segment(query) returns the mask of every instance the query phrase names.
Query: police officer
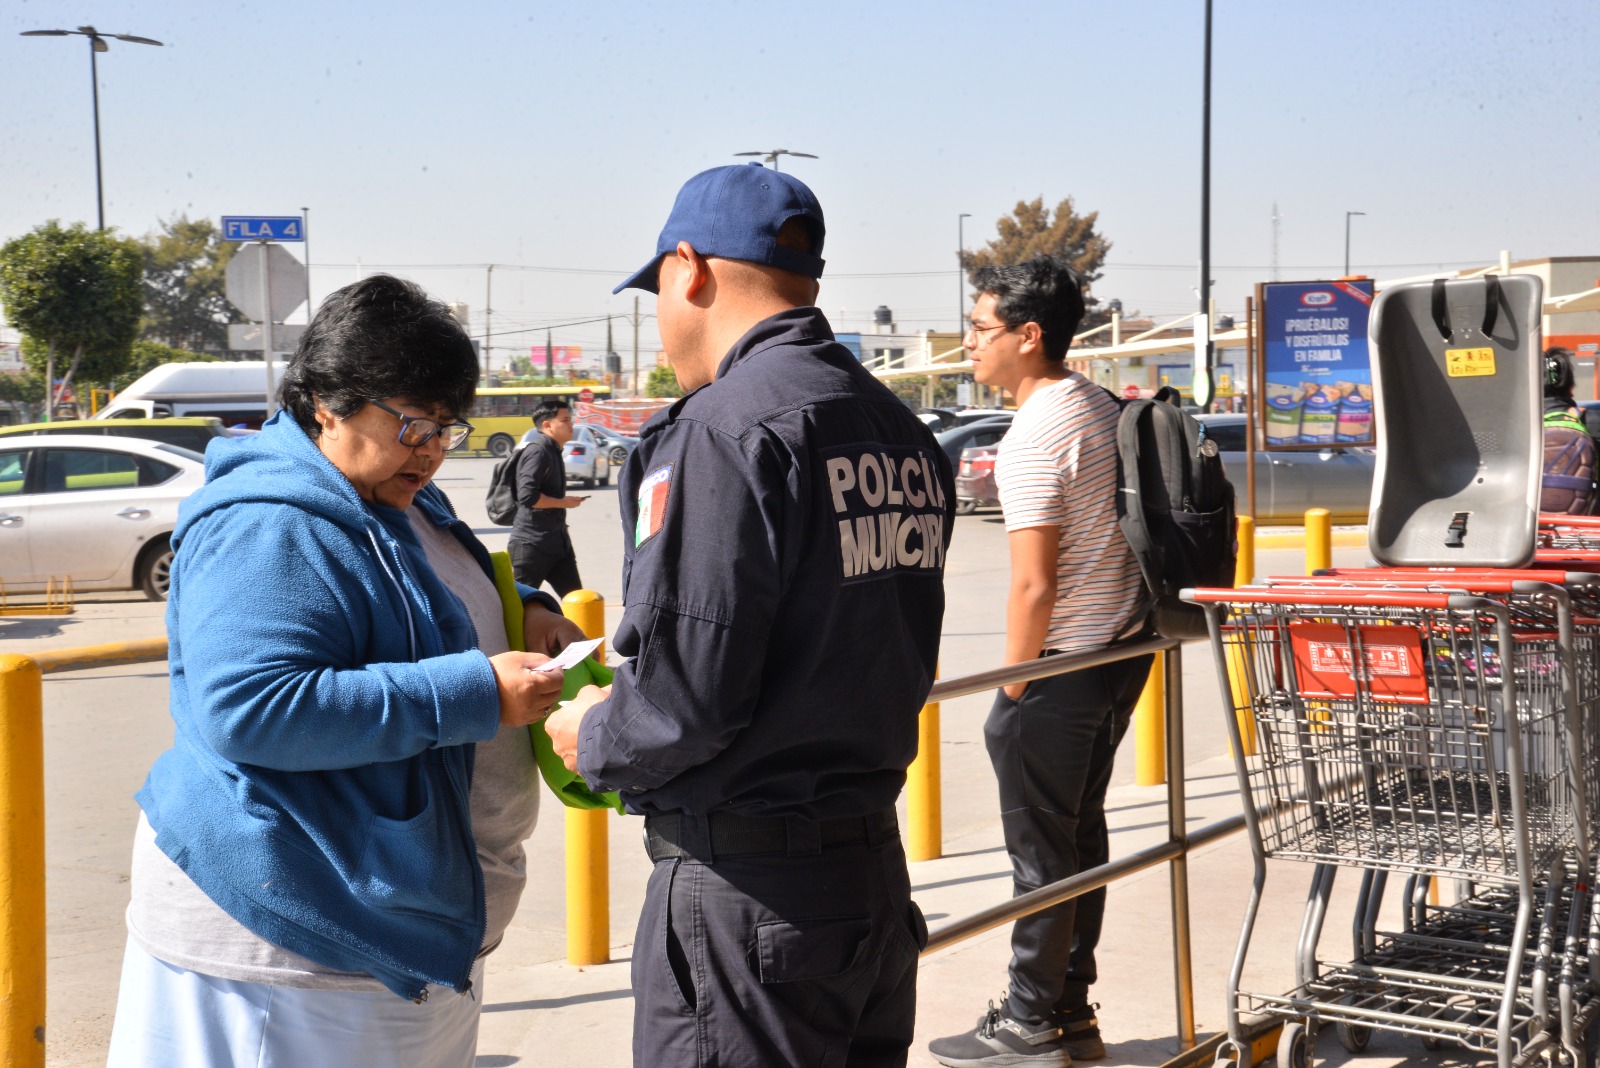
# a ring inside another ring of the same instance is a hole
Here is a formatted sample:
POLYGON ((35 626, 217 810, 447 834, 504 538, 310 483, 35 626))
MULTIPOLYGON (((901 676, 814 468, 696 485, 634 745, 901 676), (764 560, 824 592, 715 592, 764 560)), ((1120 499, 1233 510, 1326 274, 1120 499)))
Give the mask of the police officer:
POLYGON ((893 806, 916 748, 918 713, 933 680, 944 603, 942 575, 955 501, 949 464, 924 425, 839 343, 815 303, 823 266, 824 215, 812 192, 794 177, 750 163, 704 171, 683 186, 649 263, 621 286, 656 292, 662 345, 687 395, 648 423, 624 473, 625 611, 614 645, 629 657, 608 692, 588 687, 546 724, 557 750, 595 789, 620 790, 630 810, 646 815, 646 842, 653 863, 633 956, 636 1064, 904 1065, 914 1023, 916 959, 927 933, 911 894, 893 806))

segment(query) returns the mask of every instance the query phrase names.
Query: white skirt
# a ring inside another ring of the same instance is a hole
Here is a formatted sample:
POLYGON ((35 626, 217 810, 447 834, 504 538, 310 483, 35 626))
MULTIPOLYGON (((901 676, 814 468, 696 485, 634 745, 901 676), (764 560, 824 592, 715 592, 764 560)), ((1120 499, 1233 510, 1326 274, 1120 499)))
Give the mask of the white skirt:
POLYGON ((310 1068, 327 1065, 349 1068, 373 1064, 401 1068, 470 1068, 475 1063, 484 970, 481 956, 472 970, 472 992, 464 996, 447 987, 429 986, 429 998, 420 1005, 389 992, 310 989, 220 979, 167 964, 149 955, 131 940, 127 944, 107 1068, 310 1068))

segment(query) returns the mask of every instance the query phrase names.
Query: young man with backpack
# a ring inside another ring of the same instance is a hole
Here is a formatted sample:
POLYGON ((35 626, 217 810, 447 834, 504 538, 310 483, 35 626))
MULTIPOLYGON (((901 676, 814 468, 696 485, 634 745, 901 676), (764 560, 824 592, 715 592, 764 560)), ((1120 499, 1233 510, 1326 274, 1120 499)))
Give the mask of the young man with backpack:
POLYGON ((514 485, 517 507, 508 546, 516 581, 537 589, 547 580, 561 598, 582 585, 564 510, 581 505, 587 497, 565 494, 566 478, 562 448, 573 436, 572 411, 566 400, 558 398, 543 403, 534 411, 533 420, 536 431, 516 456, 514 485))
POLYGON ((1579 410, 1573 396, 1574 374, 1570 351, 1561 347, 1552 347, 1544 351, 1544 457, 1540 504, 1541 513, 1590 515, 1596 508, 1597 446, 1590 427, 1592 413, 1579 410))
MULTIPOLYGON (((1039 256, 1020 265, 982 268, 973 279, 979 294, 965 341, 978 383, 1010 392, 1020 409, 998 450, 996 477, 1009 540, 1011 575, 1007 612, 1005 664, 1101 648, 1143 626, 1144 581, 1117 518, 1119 403, 1106 391, 1065 366, 1065 354, 1085 310, 1079 280, 1065 263, 1039 256)), ((1109 860, 1104 803, 1115 753, 1152 665, 1149 655, 1006 687, 997 694, 984 733, 1000 790, 1003 828, 1018 896, 1109 860)), ((1096 979, 1095 952, 1103 921, 1104 889, 1015 921, 1008 993, 978 1019, 976 1029, 931 1042, 929 1051, 945 1065, 1065 1066, 1106 1055, 1088 992, 1096 979)))

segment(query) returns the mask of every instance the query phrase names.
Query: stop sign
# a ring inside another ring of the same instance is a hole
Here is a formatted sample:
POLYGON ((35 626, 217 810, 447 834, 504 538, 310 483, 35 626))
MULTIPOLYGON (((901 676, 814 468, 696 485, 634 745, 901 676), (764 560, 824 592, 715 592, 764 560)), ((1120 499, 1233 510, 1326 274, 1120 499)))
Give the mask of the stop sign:
POLYGON ((578 394, 578 400, 582 403, 592 403, 594 400, 594 394, 592 390, 586 387, 581 390, 578 394))
POLYGON ((1124 399, 1131 400, 1138 399, 1140 395, 1140 390, 1138 386, 1130 384, 1124 387, 1123 392, 1124 399))

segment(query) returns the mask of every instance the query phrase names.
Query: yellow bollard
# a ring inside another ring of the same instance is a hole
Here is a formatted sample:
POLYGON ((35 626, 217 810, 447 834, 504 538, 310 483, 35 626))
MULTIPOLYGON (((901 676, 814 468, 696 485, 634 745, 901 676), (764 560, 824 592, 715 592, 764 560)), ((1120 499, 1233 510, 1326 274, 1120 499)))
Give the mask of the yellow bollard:
POLYGON ((1329 511, 1321 508, 1312 508, 1305 513, 1306 538, 1306 574, 1311 575, 1317 570, 1331 567, 1331 520, 1329 511))
POLYGON ((942 809, 940 751, 940 705, 935 701, 923 706, 919 719, 917 755, 907 770, 907 814, 906 845, 908 859, 914 861, 934 860, 942 857, 942 809))
POLYGON ((1134 711, 1136 785, 1145 786, 1166 783, 1165 690, 1165 654, 1158 652, 1154 656, 1149 676, 1134 711))
MULTIPOLYGON (((1250 708, 1247 681, 1248 664, 1243 646, 1231 641, 1225 645, 1226 661, 1229 683, 1245 755, 1252 756, 1256 754, 1256 740, 1253 716, 1250 708)), ((1255 522, 1250 516, 1238 516, 1237 521, 1238 554, 1236 563, 1235 588, 1246 586, 1253 582, 1255 575, 1255 522)))
POLYGON ((41 1068, 45 1063, 46 955, 44 798, 42 710, 42 673, 34 660, 18 655, 0 656, 0 1065, 18 1068, 41 1068))
MULTIPOLYGON (((565 807, 567 936, 568 963, 577 966, 609 962, 609 861, 607 809, 581 810, 565 807)), ((563 612, 591 639, 605 634, 604 599, 592 590, 576 590, 562 598, 563 612)), ((603 662, 605 649, 603 644, 594 655, 603 662)))
POLYGON ((569 964, 580 966, 609 962, 609 859, 607 814, 610 810, 605 808, 586 810, 565 808, 566 849, 567 957, 569 964))
POLYGON ((1251 584, 1255 576, 1255 520, 1249 516, 1238 516, 1236 520, 1236 536, 1238 548, 1234 584, 1236 588, 1251 584))
MULTIPOLYGON (((580 589, 567 594, 562 600, 563 614, 570 620, 577 624, 588 638, 603 638, 605 634, 604 598, 594 590, 580 589)), ((605 663, 606 646, 602 643, 592 655, 598 662, 605 663)))

